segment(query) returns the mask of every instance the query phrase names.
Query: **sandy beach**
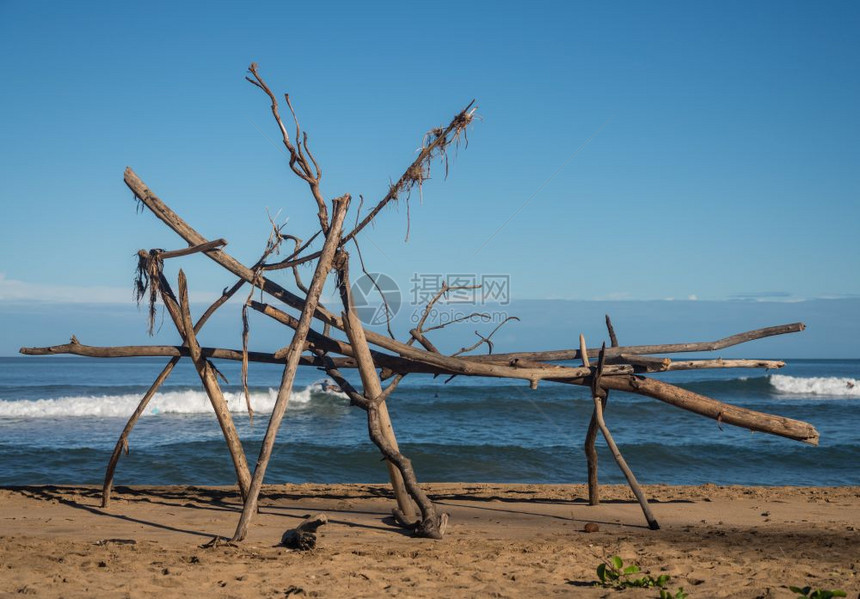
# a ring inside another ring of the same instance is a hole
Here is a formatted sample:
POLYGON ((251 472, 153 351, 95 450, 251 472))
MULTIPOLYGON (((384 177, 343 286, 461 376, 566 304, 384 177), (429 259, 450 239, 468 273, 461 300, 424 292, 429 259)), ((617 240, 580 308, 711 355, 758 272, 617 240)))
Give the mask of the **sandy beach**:
POLYGON ((526 597, 549 596, 602 597, 657 597, 655 589, 612 590, 594 586, 596 565, 615 554, 653 575, 669 574, 669 589, 685 588, 690 597, 792 597, 788 585, 845 590, 851 598, 860 592, 860 487, 819 488, 699 487, 646 486, 662 530, 649 531, 628 489, 620 486, 603 487, 603 505, 588 507, 584 485, 427 484, 432 499, 451 517, 447 535, 440 541, 411 538, 394 526, 389 514, 393 502, 383 485, 267 485, 247 541, 238 546, 200 547, 217 535, 231 535, 238 518, 239 503, 233 489, 192 487, 119 487, 110 509, 99 508, 100 490, 90 486, 37 486, 0 489, 0 592, 3 596, 86 597, 205 596, 228 597, 378 597, 526 597), (283 532, 299 523, 304 516, 321 512, 329 516, 314 550, 302 553, 277 546, 283 532), (597 523, 599 532, 583 533, 585 523, 597 523))

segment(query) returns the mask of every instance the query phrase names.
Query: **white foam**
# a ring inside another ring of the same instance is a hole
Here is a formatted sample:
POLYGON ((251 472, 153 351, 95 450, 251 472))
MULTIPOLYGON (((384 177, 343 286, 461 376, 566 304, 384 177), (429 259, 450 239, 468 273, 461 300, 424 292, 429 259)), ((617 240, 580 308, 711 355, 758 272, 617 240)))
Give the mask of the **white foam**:
POLYGON ((784 375, 770 375, 770 385, 779 393, 790 395, 842 397, 860 397, 860 380, 844 377, 795 377, 784 375))
MULTIPOLYGON (((127 417, 131 415, 141 400, 142 395, 132 394, 121 395, 81 396, 34 400, 0 401, 0 417, 46 418, 51 417, 127 417)), ((199 390, 159 392, 155 395, 147 406, 144 415, 214 413, 205 391, 199 390)), ((328 391, 325 381, 318 381, 303 389, 294 390, 290 399, 290 405, 304 405, 321 396, 335 397, 345 399, 346 395, 339 392, 328 391)), ((271 413, 277 396, 277 390, 271 388, 264 392, 256 391, 251 393, 251 405, 254 411, 260 413, 271 413)), ((246 413, 247 409, 244 394, 240 391, 223 393, 231 412, 246 413)))

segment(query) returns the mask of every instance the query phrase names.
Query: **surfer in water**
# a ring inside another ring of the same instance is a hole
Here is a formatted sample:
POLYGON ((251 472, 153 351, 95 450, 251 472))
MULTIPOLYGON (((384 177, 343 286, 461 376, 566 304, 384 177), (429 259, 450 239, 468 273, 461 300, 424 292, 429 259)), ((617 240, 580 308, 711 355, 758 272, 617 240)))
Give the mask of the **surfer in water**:
POLYGON ((338 393, 340 390, 338 386, 327 380, 321 383, 321 389, 320 387, 321 392, 326 393, 338 393))

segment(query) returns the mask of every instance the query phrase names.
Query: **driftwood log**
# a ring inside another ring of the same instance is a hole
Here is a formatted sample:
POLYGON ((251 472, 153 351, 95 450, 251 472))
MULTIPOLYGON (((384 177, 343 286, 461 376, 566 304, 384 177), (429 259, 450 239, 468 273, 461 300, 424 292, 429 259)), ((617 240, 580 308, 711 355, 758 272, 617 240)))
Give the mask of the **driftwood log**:
POLYGON ((307 184, 317 210, 319 229, 305 242, 275 226, 260 260, 248 267, 225 251, 226 239, 207 240, 160 199, 130 167, 123 179, 137 201, 182 238, 188 247, 175 250, 140 250, 135 291, 139 301, 148 298, 150 330, 160 301, 168 312, 183 342, 178 346, 161 345, 96 347, 82 344, 74 336, 68 344, 20 349, 26 355, 74 354, 95 357, 165 356, 169 360, 123 428, 107 466, 103 490, 103 506, 108 507, 115 470, 138 418, 181 358, 191 359, 212 405, 230 451, 244 507, 232 541, 242 541, 258 508, 258 499, 277 434, 289 400, 298 366, 322 368, 367 416, 368 434, 386 461, 397 505, 393 510, 397 522, 422 537, 442 538, 449 516, 440 512, 420 486, 410 460, 400 451, 386 403, 406 375, 482 376, 524 381, 533 389, 543 382, 589 387, 595 405, 584 444, 588 469, 589 503, 599 504, 596 440, 600 432, 638 499, 650 528, 658 528, 657 521, 605 422, 610 390, 647 396, 724 423, 816 445, 820 435, 809 423, 737 407, 646 376, 669 371, 711 368, 781 368, 785 363, 773 360, 675 360, 662 354, 714 351, 766 337, 803 331, 802 322, 743 332, 717 341, 652 345, 620 346, 609 316, 606 321, 611 347, 587 348, 581 336, 579 348, 531 352, 493 353, 492 331, 473 345, 448 356, 438 350, 428 334, 446 325, 427 323, 431 307, 456 288, 444 286, 429 302, 420 321, 404 342, 361 326, 350 291, 349 241, 361 259, 358 235, 391 203, 406 202, 416 187, 420 191, 434 161, 442 161, 447 168, 447 149, 463 140, 476 111, 472 101, 445 126, 429 130, 416 159, 362 219, 360 204, 351 231, 344 228, 351 201, 348 193, 327 203, 320 189, 322 170, 310 149, 306 132, 301 127, 288 95, 283 96, 292 118, 293 135, 282 120, 278 99, 252 64, 247 79, 267 96, 294 174, 307 184), (217 380, 213 359, 241 361, 247 396, 247 366, 249 362, 279 363, 285 368, 256 465, 251 472, 217 380), (197 336, 210 317, 245 285, 265 293, 279 306, 255 300, 250 293, 243 306, 243 323, 248 310, 255 310, 286 326, 292 333, 289 345, 273 353, 250 351, 246 326, 241 349, 200 346, 197 336), (182 270, 178 274, 178 298, 164 275, 165 261, 190 254, 203 254, 237 278, 194 324, 188 302, 187 280, 182 270), (331 272, 336 273, 341 309, 331 310, 319 302, 323 286, 331 272), (291 269, 295 279, 294 292, 268 278, 267 271, 291 269), (294 242, 295 249, 284 259, 268 261, 285 239, 294 242), (297 266, 312 262, 316 264, 309 287, 302 283, 297 266), (357 369, 362 389, 355 389, 342 372, 347 369, 357 369), (324 240, 321 250, 310 251, 311 244, 320 235, 324 240), (491 351, 484 356, 471 353, 483 344, 491 351), (577 360, 581 366, 560 363, 577 360))
POLYGON ((296 528, 285 531, 281 538, 280 545, 292 549, 303 551, 314 549, 317 543, 317 531, 319 527, 325 525, 328 521, 327 516, 323 513, 306 517, 296 528))

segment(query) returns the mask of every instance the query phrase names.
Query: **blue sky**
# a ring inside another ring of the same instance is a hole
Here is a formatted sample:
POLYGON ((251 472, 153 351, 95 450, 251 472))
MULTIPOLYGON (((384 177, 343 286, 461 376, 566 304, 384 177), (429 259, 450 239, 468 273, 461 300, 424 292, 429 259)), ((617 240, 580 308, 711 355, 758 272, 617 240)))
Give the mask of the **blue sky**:
MULTIPOLYGON (((860 5, 851 2, 599 3, 383 3, 216 3, 17 2, 0 0, 0 110, 4 143, 0 144, 0 193, 3 233, 0 237, 0 313, 25 302, 129 302, 134 253, 140 248, 177 248, 183 244, 148 214, 137 214, 121 173, 129 164, 158 194, 206 236, 228 238, 230 252, 248 263, 257 258, 268 232, 267 208, 302 238, 314 231, 315 209, 303 184, 289 174, 264 97, 242 78, 253 60, 273 88, 290 93, 324 170, 323 190, 329 198, 347 192, 373 203, 411 161, 424 133, 476 98, 480 120, 469 130, 469 148, 459 148, 446 181, 440 168, 411 205, 412 229, 407 244, 405 207, 390 208, 362 238, 366 261, 405 286, 414 272, 509 273, 515 299, 777 301, 860 297, 860 75, 860 5)), ((181 263, 200 299, 232 282, 198 257, 181 263)))

